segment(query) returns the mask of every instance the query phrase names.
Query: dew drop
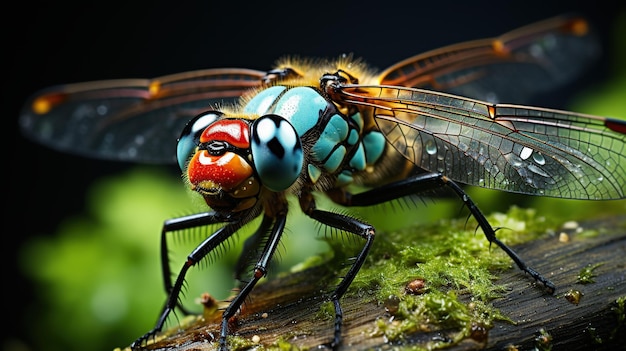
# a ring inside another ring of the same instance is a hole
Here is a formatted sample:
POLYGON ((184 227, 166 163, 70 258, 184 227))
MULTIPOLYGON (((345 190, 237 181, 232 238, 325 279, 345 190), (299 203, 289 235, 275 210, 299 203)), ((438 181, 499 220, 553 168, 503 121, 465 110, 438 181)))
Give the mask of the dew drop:
POLYGON ((532 155, 533 151, 531 148, 525 147, 524 147, 520 153, 520 157, 522 160, 526 160, 527 159, 532 155))
POLYGON ((545 159, 541 153, 533 153, 533 159, 536 163, 540 165, 544 165, 546 161, 545 160, 545 159))
POLYGON ((426 143, 425 147, 426 151, 429 155, 434 155, 437 151, 437 147, 433 140, 428 140, 426 143))

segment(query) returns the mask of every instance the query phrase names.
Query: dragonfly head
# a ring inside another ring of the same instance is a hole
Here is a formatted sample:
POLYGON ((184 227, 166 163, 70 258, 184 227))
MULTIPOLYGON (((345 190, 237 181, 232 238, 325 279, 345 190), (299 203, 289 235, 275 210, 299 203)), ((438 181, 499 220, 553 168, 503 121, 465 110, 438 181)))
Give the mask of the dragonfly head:
POLYGON ((262 188, 277 192, 286 190, 297 181, 302 169, 304 157, 299 136, 288 121, 278 115, 266 115, 253 120, 241 118, 231 118, 218 111, 208 111, 191 120, 184 129, 178 142, 177 153, 178 162, 191 189, 201 194, 209 206, 215 210, 235 212, 250 209, 258 202, 262 188))

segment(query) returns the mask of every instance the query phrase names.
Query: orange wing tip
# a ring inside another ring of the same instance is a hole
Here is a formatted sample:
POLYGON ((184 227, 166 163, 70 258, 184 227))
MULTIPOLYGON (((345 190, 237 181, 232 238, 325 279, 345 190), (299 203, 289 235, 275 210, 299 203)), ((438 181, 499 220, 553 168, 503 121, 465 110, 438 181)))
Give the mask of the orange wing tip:
POLYGON ((34 113, 41 115, 46 114, 56 106, 64 102, 67 98, 67 94, 61 93, 56 93, 50 94, 40 96, 35 99, 32 104, 32 109, 34 113))
POLYGON ((509 55, 509 51, 501 40, 497 39, 492 42, 492 48, 496 55, 501 56, 505 56, 509 55))
POLYGON ((488 109, 489 117, 493 119, 495 118, 496 112, 496 107, 492 105, 490 105, 486 108, 488 109))
POLYGON ((587 34, 589 31, 589 23, 585 20, 581 18, 571 20, 564 25, 564 30, 578 36, 582 36, 587 34))
POLYGON ((153 81, 151 82, 150 83, 148 89, 151 98, 155 96, 160 92, 161 88, 161 82, 159 81, 153 81))

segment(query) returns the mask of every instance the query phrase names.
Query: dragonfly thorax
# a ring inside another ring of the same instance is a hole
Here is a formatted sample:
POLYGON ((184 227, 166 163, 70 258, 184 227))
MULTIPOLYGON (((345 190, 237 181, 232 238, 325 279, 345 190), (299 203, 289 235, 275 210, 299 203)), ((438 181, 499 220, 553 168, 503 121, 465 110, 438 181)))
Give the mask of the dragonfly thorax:
MULTIPOLYGON (((324 183, 326 187, 341 186, 352 183, 354 175, 367 169, 379 161, 385 148, 386 142, 383 135, 357 110, 353 111, 349 116, 340 110, 336 104, 315 88, 310 86, 290 86, 276 85, 257 92, 243 107, 243 113, 258 115, 277 115, 284 123, 293 127, 293 131, 301 140, 304 151, 304 161, 302 177, 303 182, 314 186, 321 179, 325 179, 324 183)), ((261 162, 255 161, 258 170, 261 162)), ((257 128, 259 132, 266 128, 257 128)), ((286 168, 280 168, 284 172, 286 168)))

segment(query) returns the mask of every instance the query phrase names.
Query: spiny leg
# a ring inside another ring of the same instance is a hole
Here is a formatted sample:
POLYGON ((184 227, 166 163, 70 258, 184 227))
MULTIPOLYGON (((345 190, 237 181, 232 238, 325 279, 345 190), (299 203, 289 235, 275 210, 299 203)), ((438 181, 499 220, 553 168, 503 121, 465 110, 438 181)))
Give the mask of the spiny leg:
MULTIPOLYGON (((218 218, 216 212, 205 212, 167 220, 164 223, 161 233, 161 251, 160 251, 163 280, 165 291, 168 296, 171 294, 173 288, 172 275, 169 257, 168 238, 168 234, 176 233, 177 231, 209 225, 224 222, 225 218, 218 218)), ((179 303, 178 306, 184 314, 188 315, 190 312, 179 303)))
POLYGON ((264 215, 261 223, 254 233, 247 238, 244 242, 242 251, 235 267, 235 279, 240 280, 245 270, 249 268, 253 258, 251 257, 257 257, 258 253, 257 250, 269 234, 269 229, 274 221, 270 216, 264 215))
POLYGON ((276 217, 274 225, 268 237, 268 240, 265 245, 262 253, 254 268, 251 280, 246 283, 234 299, 230 303, 228 307, 223 311, 219 343, 219 350, 224 351, 228 350, 227 343, 227 338, 229 330, 229 321, 237 312, 258 281, 267 274, 267 267, 277 248, 285 226, 286 220, 286 213, 276 217))
POLYGON ((165 257, 166 262, 163 265, 165 286, 168 296, 154 328, 139 338, 131 344, 131 349, 136 350, 140 348, 149 339, 155 336, 162 328, 169 315, 179 304, 178 298, 182 288, 187 271, 214 249, 226 240, 247 222, 242 220, 227 223, 225 226, 219 229, 206 239, 189 254, 178 275, 176 281, 172 285, 171 278, 171 274, 167 252, 166 240, 164 238, 166 232, 186 229, 229 221, 229 218, 214 212, 207 212, 183 217, 166 221, 162 233, 162 261, 165 257))
POLYGON ((494 230, 478 207, 459 185, 447 177, 439 173, 424 173, 395 182, 357 194, 352 194, 340 191, 336 191, 330 194, 332 199, 336 202, 345 206, 368 206, 378 204, 399 198, 405 196, 446 186, 453 190, 456 195, 462 200, 478 223, 490 243, 494 243, 502 249, 518 266, 523 271, 527 273, 536 280, 542 283, 550 294, 553 294, 555 290, 555 285, 550 281, 535 270, 524 263, 524 262, 516 253, 497 238, 494 230))
POLYGON ((372 245, 375 235, 375 230, 373 226, 346 215, 316 209, 314 199, 309 194, 300 197, 300 205, 305 214, 321 223, 343 231, 358 235, 360 237, 365 239, 366 241, 357 257, 354 260, 348 271, 334 290, 329 299, 333 303, 335 312, 334 331, 333 341, 329 345, 332 349, 336 349, 341 342, 341 329, 343 321, 343 312, 339 301, 345 293, 357 274, 363 264, 372 245))

